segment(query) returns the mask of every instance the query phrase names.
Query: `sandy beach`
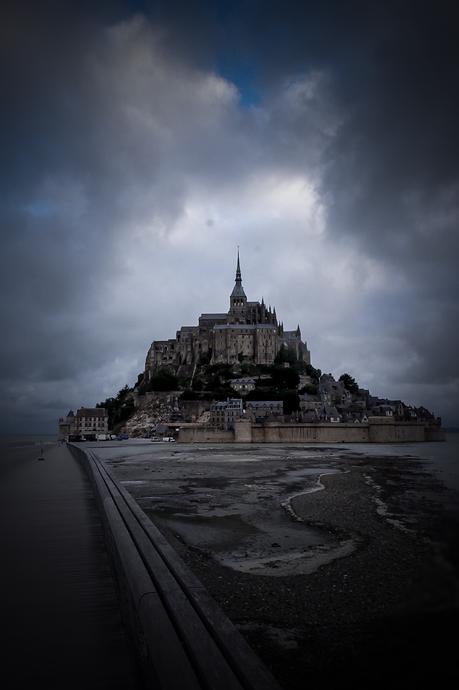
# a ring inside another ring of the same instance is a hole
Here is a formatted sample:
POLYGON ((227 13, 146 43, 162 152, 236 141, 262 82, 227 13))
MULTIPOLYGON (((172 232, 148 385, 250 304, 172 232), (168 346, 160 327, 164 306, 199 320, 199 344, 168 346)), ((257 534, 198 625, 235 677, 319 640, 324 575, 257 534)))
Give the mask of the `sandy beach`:
POLYGON ((356 445, 343 447, 257 446, 191 446, 139 443, 110 448, 98 446, 98 453, 184 558, 285 688, 364 687, 417 687, 421 681, 451 684, 458 679, 454 632, 458 623, 458 496, 416 455, 414 446, 360 448, 356 445))

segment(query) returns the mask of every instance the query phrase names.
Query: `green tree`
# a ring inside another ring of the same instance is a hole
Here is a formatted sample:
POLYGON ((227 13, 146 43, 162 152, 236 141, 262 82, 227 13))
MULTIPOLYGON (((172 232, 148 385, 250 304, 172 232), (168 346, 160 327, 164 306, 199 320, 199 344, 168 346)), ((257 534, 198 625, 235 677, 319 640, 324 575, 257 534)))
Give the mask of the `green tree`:
POLYGON ((245 400, 259 400, 261 401, 266 400, 278 400, 282 399, 282 395, 277 389, 269 388, 256 388, 245 395, 245 400))
POLYGON ((177 390, 178 386, 178 380, 176 376, 165 369, 160 369, 150 380, 148 388, 152 391, 168 391, 177 390))
POLYGON ((181 395, 181 399, 184 400, 195 400, 202 399, 202 394, 193 390, 188 389, 188 390, 183 391, 181 395))
POLYGON ((206 367, 207 373, 211 373, 215 374, 217 373, 230 379, 232 372, 232 368, 231 364, 225 363, 215 363, 217 364, 210 365, 206 367))
POLYGON ((322 375, 321 369, 317 369, 312 366, 313 365, 307 364, 305 367, 305 371, 306 375, 310 376, 313 382, 317 384, 318 384, 322 375))
POLYGON ((344 387, 350 392, 356 394, 354 393, 358 393, 359 387, 357 383, 354 378, 347 373, 345 373, 340 376, 339 381, 343 383, 344 387))
POLYGON ((102 402, 96 404, 96 408, 104 408, 107 410, 108 418, 108 424, 110 429, 114 429, 131 416, 134 411, 134 403, 130 395, 133 390, 126 385, 125 387, 120 390, 115 398, 111 397, 102 402))
POLYGON ((318 389, 317 385, 311 384, 307 384, 298 392, 301 393, 306 393, 309 395, 317 395, 318 389))
POLYGON ((192 384, 192 389, 196 391, 200 391, 203 390, 204 385, 202 379, 200 378, 195 376, 193 379, 192 384))
POLYGON ((298 372, 298 374, 305 374, 307 365, 306 364, 303 360, 297 360, 292 366, 294 370, 298 372))
POLYGON ((299 410, 300 408, 300 403, 298 394, 294 391, 285 391, 282 396, 284 414, 290 414, 299 410))
POLYGON ((206 353, 200 353, 199 358, 199 363, 198 361, 199 366, 205 366, 209 365, 210 361, 211 361, 212 353, 209 349, 206 353))
POLYGON ((292 389, 297 387, 299 382, 299 376, 298 372, 293 369, 280 366, 273 366, 271 369, 271 376, 272 382, 274 387, 278 388, 283 389, 283 388, 292 389))
POLYGON ((116 400, 121 403, 122 402, 123 402, 131 391, 127 384, 118 392, 116 400))
POLYGON ((288 348, 284 345, 282 345, 277 354, 275 360, 275 364, 280 364, 288 363, 292 365, 297 362, 296 352, 292 348, 288 348))
POLYGON ((257 366, 250 362, 245 361, 241 363, 241 372, 242 376, 252 376, 257 374, 258 370, 257 366))

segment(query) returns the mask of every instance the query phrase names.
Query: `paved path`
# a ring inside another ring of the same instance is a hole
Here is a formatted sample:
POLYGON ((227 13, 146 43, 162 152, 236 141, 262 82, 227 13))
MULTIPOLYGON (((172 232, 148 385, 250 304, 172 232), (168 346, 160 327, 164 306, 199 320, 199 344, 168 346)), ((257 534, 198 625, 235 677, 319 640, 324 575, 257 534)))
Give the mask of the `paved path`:
POLYGON ((91 487, 84 471, 66 448, 57 446, 45 446, 45 461, 37 461, 40 448, 34 447, 11 450, 0 459, 0 584, 2 651, 0 682, 4 689, 28 687, 95 689, 136 689, 141 687, 134 659, 121 622, 115 586, 103 540, 102 526, 91 487))

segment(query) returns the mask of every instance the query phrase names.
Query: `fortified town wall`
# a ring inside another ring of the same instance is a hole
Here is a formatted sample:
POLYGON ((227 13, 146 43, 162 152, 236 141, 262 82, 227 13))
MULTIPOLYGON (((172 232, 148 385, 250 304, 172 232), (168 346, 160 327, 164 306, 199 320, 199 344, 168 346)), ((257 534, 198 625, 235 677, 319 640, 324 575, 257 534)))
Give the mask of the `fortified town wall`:
POLYGON ((411 422, 396 422, 383 418, 374 417, 369 419, 368 423, 356 424, 336 424, 332 423, 314 424, 285 424, 273 422, 268 422, 264 424, 255 424, 246 420, 236 421, 232 431, 224 431, 210 427, 195 425, 189 425, 180 429, 178 441, 185 443, 224 443, 228 442, 251 443, 303 443, 307 442, 330 443, 392 443, 438 441, 444 440, 442 430, 429 427, 423 423, 411 422))

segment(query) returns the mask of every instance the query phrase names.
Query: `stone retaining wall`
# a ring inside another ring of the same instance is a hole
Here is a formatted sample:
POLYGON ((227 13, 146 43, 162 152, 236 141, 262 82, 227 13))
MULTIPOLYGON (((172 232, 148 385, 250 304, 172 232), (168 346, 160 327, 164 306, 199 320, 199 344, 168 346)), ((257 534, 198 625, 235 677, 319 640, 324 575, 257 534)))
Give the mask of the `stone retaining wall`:
POLYGON ((178 439, 179 442, 188 443, 231 443, 235 440, 233 431, 225 431, 211 427, 197 426, 189 426, 180 428, 178 439))
POLYGON ((310 442, 327 443, 391 443, 437 441, 444 440, 443 432, 440 428, 427 426, 418 422, 397 422, 387 418, 370 418, 368 423, 360 424, 325 423, 321 424, 283 424, 275 422, 270 422, 263 424, 254 424, 247 420, 236 421, 234 431, 222 431, 211 427, 195 426, 180 429, 178 441, 186 443, 200 442, 205 443, 231 442, 246 443, 306 443, 310 442))

